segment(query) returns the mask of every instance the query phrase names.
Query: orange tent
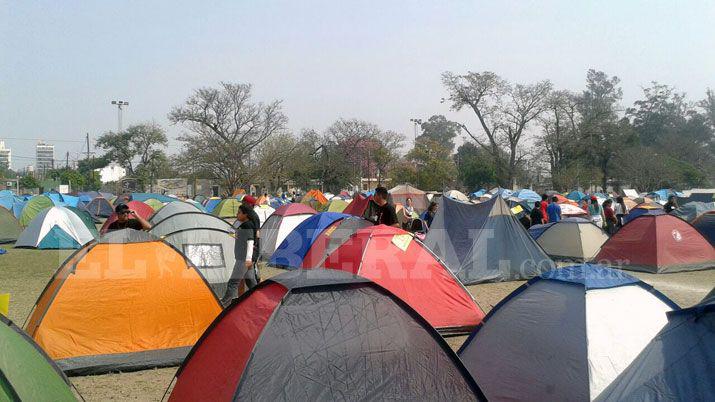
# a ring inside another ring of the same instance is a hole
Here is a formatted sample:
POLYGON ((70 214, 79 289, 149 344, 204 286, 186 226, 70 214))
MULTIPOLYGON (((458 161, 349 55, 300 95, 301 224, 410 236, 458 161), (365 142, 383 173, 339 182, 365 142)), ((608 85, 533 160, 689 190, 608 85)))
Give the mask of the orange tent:
POLYGON ((232 194, 232 197, 235 197, 239 195, 246 195, 246 191, 244 189, 240 188, 235 190, 234 190, 232 194))
POLYGON ((221 306, 199 271, 179 252, 166 242, 146 233, 128 229, 111 233, 97 242, 91 242, 67 259, 54 275, 38 299, 26 329, 29 334, 66 373, 76 375, 95 374, 119 370, 123 371, 175 365, 179 364, 207 327, 221 311, 221 306))
POLYGON ((329 202, 322 192, 316 189, 313 189, 309 191, 302 197, 301 202, 302 204, 310 206, 318 211, 323 211, 327 206, 329 202))
POLYGON ((555 194, 551 196, 548 198, 555 197, 558 199, 558 204, 568 204, 576 206, 578 206, 579 205, 575 202, 567 198, 560 194, 555 194))

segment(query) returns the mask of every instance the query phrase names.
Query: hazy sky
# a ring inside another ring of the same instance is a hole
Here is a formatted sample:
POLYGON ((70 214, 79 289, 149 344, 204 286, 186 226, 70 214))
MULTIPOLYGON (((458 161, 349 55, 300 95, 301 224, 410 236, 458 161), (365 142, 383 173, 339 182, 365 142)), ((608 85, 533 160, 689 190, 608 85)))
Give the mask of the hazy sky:
MULTIPOLYGON (((641 95, 640 88, 654 80, 676 86, 693 100, 702 98, 706 87, 715 88, 715 1, 606 1, 594 2, 554 1, 363 1, 357 2, 297 0, 287 1, 167 2, 153 1, 0 1, 0 138, 13 148, 15 168, 34 163, 34 139, 41 138, 56 144, 56 159, 63 159, 67 150, 75 159, 87 131, 93 137, 117 127, 113 98, 130 101, 123 125, 154 120, 166 127, 170 137, 176 137, 181 128, 169 126, 165 116, 172 106, 180 104, 195 88, 214 85, 221 80, 253 83, 257 101, 283 100, 291 130, 307 127, 321 130, 339 117, 365 119, 412 137, 410 118, 424 118, 440 113, 474 126, 474 121, 468 113, 454 114, 440 100, 445 94, 439 75, 446 70, 458 72, 492 70, 511 81, 526 83, 549 78, 558 88, 582 90, 587 69, 596 68, 621 77, 627 106, 641 95)), ((179 148, 173 140, 170 153, 179 148)))

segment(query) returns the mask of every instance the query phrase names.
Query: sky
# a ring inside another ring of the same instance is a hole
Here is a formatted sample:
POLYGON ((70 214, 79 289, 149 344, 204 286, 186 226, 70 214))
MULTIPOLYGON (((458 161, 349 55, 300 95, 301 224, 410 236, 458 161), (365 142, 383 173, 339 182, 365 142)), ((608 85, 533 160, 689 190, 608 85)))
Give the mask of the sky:
POLYGON ((255 101, 281 100, 294 133, 305 127, 321 131, 339 118, 359 118, 413 138, 412 119, 441 114, 477 129, 474 116, 466 112, 455 113, 440 101, 446 94, 440 79, 442 72, 493 71, 512 82, 530 83, 549 78, 558 89, 583 90, 587 69, 594 68, 622 78, 625 107, 631 104, 653 80, 676 87, 694 101, 703 98, 706 87, 715 88, 715 2, 709 1, 444 1, 230 1, 194 2, 172 1, 0 1, 0 136, 13 151, 15 169, 34 163, 34 146, 39 138, 56 145, 56 159, 63 159, 67 151, 73 160, 86 149, 83 142, 87 132, 93 138, 117 127, 117 110, 109 101, 122 99, 130 103, 123 116, 124 125, 153 121, 165 127, 170 140, 169 154, 177 152, 181 144, 174 140, 183 128, 169 125, 166 113, 186 99, 194 89, 227 81, 253 84, 255 101))

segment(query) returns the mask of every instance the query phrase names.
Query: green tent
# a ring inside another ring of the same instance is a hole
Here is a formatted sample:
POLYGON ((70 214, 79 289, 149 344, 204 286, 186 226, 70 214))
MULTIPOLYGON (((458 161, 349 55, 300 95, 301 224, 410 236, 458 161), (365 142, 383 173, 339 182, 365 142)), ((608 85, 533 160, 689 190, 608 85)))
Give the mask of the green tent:
POLYGON ((154 198, 149 198, 143 202, 151 207, 154 211, 155 212, 159 211, 160 209, 164 207, 164 203, 154 198))
POLYGON ((341 199, 337 198, 332 200, 331 200, 328 206, 327 211, 328 212, 336 212, 341 213, 347 208, 348 204, 347 202, 341 199))
POLYGON ((69 381, 55 364, 31 338, 4 316, 0 315, 0 401, 77 401, 71 390, 69 381))
POLYGON ((235 198, 229 198, 221 201, 219 203, 212 211, 213 215, 223 218, 235 218, 242 202, 235 198))
POLYGON ((26 226, 42 211, 46 209, 55 206, 53 202, 48 196, 42 195, 37 195, 28 200, 25 206, 19 219, 19 221, 22 226, 26 226))
POLYGON ((0 244, 5 243, 10 243, 16 241, 18 237, 22 231, 22 228, 12 212, 4 208, 0 207, 0 244))

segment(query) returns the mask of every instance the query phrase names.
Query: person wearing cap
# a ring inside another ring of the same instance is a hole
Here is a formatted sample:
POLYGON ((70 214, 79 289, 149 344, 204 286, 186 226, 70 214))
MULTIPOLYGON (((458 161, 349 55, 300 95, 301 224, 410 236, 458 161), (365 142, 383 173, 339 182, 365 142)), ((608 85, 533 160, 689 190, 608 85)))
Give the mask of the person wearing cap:
POLYGON ((246 276, 246 283, 249 289, 255 287, 260 281, 260 277, 257 262, 260 251, 260 218, 254 209, 256 204, 256 199, 251 195, 247 195, 242 200, 242 205, 248 206, 247 214, 249 219, 252 223, 254 234, 253 248, 254 250, 252 255, 253 267, 248 272, 246 276))
POLYGON ((124 204, 120 204, 115 207, 115 212, 117 216, 117 220, 113 222, 108 226, 107 230, 110 231, 125 229, 143 230, 147 231, 151 229, 152 225, 134 211, 130 209, 128 205, 124 204))

